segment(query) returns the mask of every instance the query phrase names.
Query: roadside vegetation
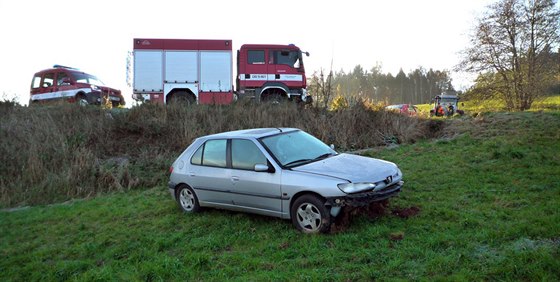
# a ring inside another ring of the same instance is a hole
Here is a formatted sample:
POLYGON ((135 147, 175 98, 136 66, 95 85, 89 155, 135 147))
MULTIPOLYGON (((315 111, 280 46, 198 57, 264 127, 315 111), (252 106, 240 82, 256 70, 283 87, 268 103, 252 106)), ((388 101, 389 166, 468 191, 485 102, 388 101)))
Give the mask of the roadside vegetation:
POLYGON ((61 202, 72 199, 88 197, 107 192, 143 189, 165 183, 169 165, 197 136, 232 130, 262 127, 294 127, 301 128, 343 151, 360 149, 389 144, 406 144, 437 135, 441 128, 436 121, 409 118, 395 113, 374 110, 371 105, 356 102, 353 106, 331 111, 314 108, 304 109, 293 104, 259 105, 239 103, 222 106, 167 107, 147 104, 127 110, 119 109, 107 110, 94 107, 77 107, 73 105, 38 107, 23 107, 16 104, 3 103, 0 118, 0 208, 61 202))
MULTIPOLYGON (((132 109, 129 113, 113 113, 113 120, 97 110, 77 108, 62 108, 48 114, 29 119, 45 126, 56 124, 53 116, 72 120, 75 135, 82 121, 70 119, 82 115, 101 126, 99 130, 87 127, 93 134, 78 140, 74 151, 88 150, 103 168, 110 152, 124 153, 125 148, 134 148, 129 156, 128 173, 147 176, 153 181, 140 180, 134 191, 122 191, 84 200, 0 212, 0 281, 52 280, 333 280, 524 280, 559 281, 560 265, 560 170, 560 115, 555 112, 481 113, 474 118, 436 119, 446 125, 436 139, 423 138, 389 149, 367 150, 362 154, 395 162, 402 168, 406 184, 400 196, 392 199, 383 213, 355 216, 348 228, 328 235, 306 236, 297 232, 287 220, 209 209, 199 214, 182 214, 167 192, 165 173, 155 171, 167 169, 168 161, 152 152, 167 154, 191 141, 185 118, 211 118, 210 113, 218 120, 232 118, 227 113, 237 108, 205 108, 206 113, 189 108, 185 110, 150 107, 132 109), (177 124, 170 128, 164 127, 163 119, 177 124)), ((399 114, 390 120, 379 119, 387 114, 355 110, 335 114, 337 119, 352 115, 355 127, 367 126, 360 115, 369 115, 369 122, 404 123, 399 114)), ((46 155, 53 159, 64 152, 48 155, 49 150, 67 150, 69 132, 58 139, 33 126, 45 139, 63 143, 37 152, 39 158, 46 155)), ((269 109, 277 115, 307 115, 296 109, 278 107, 269 109)), ((321 112, 313 117, 328 133, 337 131, 321 121, 321 112)), ((374 141, 358 145, 366 146, 382 143, 384 139, 373 136, 374 141)), ((227 125, 216 122, 214 130, 228 130, 227 125)), ((253 115, 263 114, 259 108, 245 108, 253 115)), ((319 125, 308 127, 312 133, 320 135, 319 125)), ((11 145, 23 155, 27 154, 24 148, 11 145)), ((309 120, 302 120, 292 126, 313 123, 309 120)), ((346 140, 327 135, 325 140, 346 140)), ((58 166, 62 172, 66 167, 62 159, 58 166)), ((55 127, 51 130, 60 133, 62 129, 55 127)), ((342 122, 330 117, 332 123, 342 122)))

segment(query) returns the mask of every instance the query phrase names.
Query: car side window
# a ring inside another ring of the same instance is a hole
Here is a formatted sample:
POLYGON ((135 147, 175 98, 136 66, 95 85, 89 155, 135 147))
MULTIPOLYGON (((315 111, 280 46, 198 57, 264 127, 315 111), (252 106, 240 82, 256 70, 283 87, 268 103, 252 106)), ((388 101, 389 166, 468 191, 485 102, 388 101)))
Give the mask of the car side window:
POLYGON ((204 146, 200 146, 198 150, 194 153, 191 159, 191 164, 198 165, 202 165, 202 154, 204 146))
POLYGON ((57 86, 69 85, 68 82, 69 77, 68 76, 67 74, 63 72, 59 72, 58 74, 57 72, 57 86))
POLYGON ((265 51, 263 50, 249 50, 248 53, 248 64, 265 64, 265 51))
POLYGON ((226 167, 227 162, 226 161, 226 156, 227 140, 210 140, 206 142, 204 146, 204 150, 202 156, 202 165, 207 166, 222 167, 226 167))
POLYGON ((232 142, 231 154, 232 168, 236 169, 253 170, 256 164, 267 164, 267 159, 256 145, 250 140, 237 139, 233 139, 232 142))
POLYGON ((54 80, 54 73, 48 73, 44 75, 43 83, 42 87, 49 87, 53 86, 54 80))

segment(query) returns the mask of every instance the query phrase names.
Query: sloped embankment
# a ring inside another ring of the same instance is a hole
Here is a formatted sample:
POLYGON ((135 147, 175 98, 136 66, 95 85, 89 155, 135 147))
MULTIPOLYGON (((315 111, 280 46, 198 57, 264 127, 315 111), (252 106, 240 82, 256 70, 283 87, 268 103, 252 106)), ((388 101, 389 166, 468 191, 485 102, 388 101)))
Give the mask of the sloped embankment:
POLYGON ((443 129, 443 122, 419 119, 382 111, 375 111, 362 104, 338 111, 324 111, 314 108, 306 109, 293 105, 259 105, 238 103, 233 105, 216 106, 166 107, 154 105, 145 105, 127 110, 103 110, 93 107, 83 108, 70 105, 47 107, 22 107, 15 105, 3 105, 0 119, 0 207, 8 207, 50 203, 91 196, 104 192, 119 191, 165 184, 167 168, 175 157, 198 136, 225 131, 261 127, 294 127, 302 129, 343 151, 359 149, 390 144, 413 143, 420 139, 439 136, 443 129))

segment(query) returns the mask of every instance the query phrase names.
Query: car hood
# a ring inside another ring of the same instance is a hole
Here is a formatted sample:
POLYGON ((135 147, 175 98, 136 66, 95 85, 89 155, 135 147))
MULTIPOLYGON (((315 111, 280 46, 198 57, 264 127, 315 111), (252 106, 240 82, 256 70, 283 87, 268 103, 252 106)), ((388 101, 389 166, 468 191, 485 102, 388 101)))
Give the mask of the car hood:
POLYGON ((354 182, 376 182, 384 180, 389 176, 393 176, 398 172, 398 168, 394 163, 378 159, 372 158, 349 154, 338 154, 338 155, 327 158, 323 160, 296 167, 292 168, 293 171, 297 171, 334 177, 354 182))

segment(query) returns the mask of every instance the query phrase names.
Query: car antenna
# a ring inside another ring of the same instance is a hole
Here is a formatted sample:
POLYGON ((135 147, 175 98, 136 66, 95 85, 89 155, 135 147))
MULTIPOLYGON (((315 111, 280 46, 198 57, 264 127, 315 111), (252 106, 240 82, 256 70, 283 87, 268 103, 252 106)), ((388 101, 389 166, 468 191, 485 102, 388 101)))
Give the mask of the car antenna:
POLYGON ((283 133, 282 129, 278 127, 275 129, 277 129, 281 132, 279 133, 283 133))

